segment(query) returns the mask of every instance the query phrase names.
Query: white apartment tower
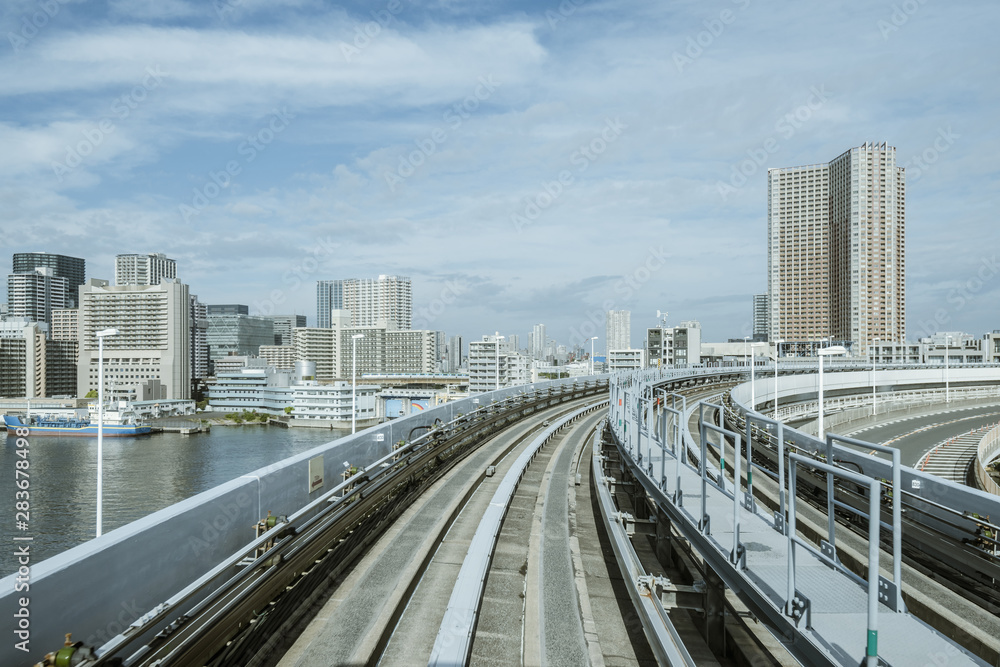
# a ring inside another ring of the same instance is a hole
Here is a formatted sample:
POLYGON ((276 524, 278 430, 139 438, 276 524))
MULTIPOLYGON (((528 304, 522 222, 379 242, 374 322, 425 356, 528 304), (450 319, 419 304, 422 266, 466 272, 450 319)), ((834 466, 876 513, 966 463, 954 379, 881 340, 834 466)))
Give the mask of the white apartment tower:
POLYGON ((343 286, 343 309, 352 312, 352 326, 374 326, 381 322, 386 322, 402 330, 409 329, 412 325, 412 289, 410 277, 381 275, 376 279, 345 280, 343 286))
POLYGON ((107 281, 91 279, 80 288, 79 325, 79 356, 77 378, 77 394, 81 397, 98 388, 98 343, 95 333, 110 328, 118 329, 119 334, 106 337, 104 344, 104 367, 106 387, 116 396, 133 400, 190 399, 191 381, 191 306, 188 286, 174 279, 165 278, 157 285, 108 285, 107 281))
POLYGON ((115 285, 157 285, 165 278, 176 278, 176 262, 160 253, 152 253, 148 254, 120 254, 116 256, 115 285))
POLYGON ((625 350, 631 348, 630 311, 624 310, 612 310, 606 312, 606 332, 605 349, 609 351, 612 350, 625 350))
POLYGON ((865 355, 874 340, 903 342, 905 334, 905 170, 897 165, 895 148, 884 143, 869 143, 850 149, 829 163, 768 170, 768 319, 770 340, 819 341, 825 338, 854 342, 853 354, 865 355))
POLYGON ((469 385, 469 393, 481 393, 495 390, 507 384, 507 354, 504 349, 503 340, 497 335, 484 335, 480 341, 470 341, 468 357, 469 385))
POLYGON ((533 326, 531 334, 529 337, 529 349, 531 358, 537 360, 544 360, 546 357, 545 353, 546 343, 546 333, 544 324, 538 324, 533 326))

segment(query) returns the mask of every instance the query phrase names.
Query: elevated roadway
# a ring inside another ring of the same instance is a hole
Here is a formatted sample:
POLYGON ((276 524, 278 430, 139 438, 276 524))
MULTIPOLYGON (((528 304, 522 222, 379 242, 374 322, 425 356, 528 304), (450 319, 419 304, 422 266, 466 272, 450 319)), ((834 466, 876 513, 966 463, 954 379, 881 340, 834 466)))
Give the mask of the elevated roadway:
MULTIPOLYGON (((499 655, 531 664, 649 664, 677 659, 683 664, 790 664, 792 655, 808 663, 855 664, 873 652, 870 622, 850 620, 866 602, 864 594, 845 593, 832 610, 823 590, 871 584, 864 564, 885 538, 857 542, 831 527, 829 553, 822 543, 824 515, 803 506, 799 514, 801 574, 794 597, 783 596, 775 556, 789 542, 790 504, 769 506, 764 491, 779 495, 759 457, 732 445, 701 448, 699 429, 719 429, 737 444, 750 414, 760 453, 773 446, 773 427, 746 411, 747 393, 740 387, 720 423, 699 414, 698 428, 673 428, 691 422, 696 396, 718 397, 720 390, 705 384, 732 384, 745 378, 740 370, 706 369, 616 377, 607 414, 598 409, 600 388, 561 382, 479 397, 429 412, 358 436, 359 444, 383 443, 357 475, 288 514, 272 532, 236 550, 242 565, 219 565, 181 593, 153 607, 126 632, 99 650, 98 664, 187 664, 195 654, 198 664, 274 664, 291 636, 302 635, 282 664, 389 664, 487 662, 499 655), (462 571, 483 567, 477 599, 463 602, 462 571), (669 392, 692 398, 680 415, 667 414, 669 392), (234 611, 231 621, 203 625, 191 614, 207 610, 216 618, 234 611), (457 661, 438 649, 454 646, 465 633, 465 656, 457 661), (488 548, 477 547, 490 515, 497 516, 488 548), (258 583, 268 581, 273 598, 257 597, 258 583), (321 527, 325 541, 298 541, 321 527), (856 630, 867 625, 868 642, 857 642, 856 630), (750 617, 765 622, 755 628, 738 620, 750 617), (402 489, 396 479, 422 480, 402 489), (282 575, 284 562, 301 575, 282 575), (610 429, 595 437, 606 415, 610 429), (194 655, 177 651, 183 646, 196 646, 194 655), (182 636, 195 628, 195 645, 182 636), (399 471, 419 471, 419 476, 399 477, 399 471), (319 589, 335 591, 325 602, 319 589), (754 487, 749 471, 761 477, 754 487)), ((928 603, 891 569, 881 577, 898 586, 876 605, 883 632, 874 650, 893 665, 943 655, 953 664, 982 664, 994 644, 954 632, 954 642, 907 611, 898 600, 928 603), (895 639, 913 633, 922 640, 901 649, 895 639)), ((825 460, 838 464, 835 474, 860 489, 843 503, 885 502, 885 479, 894 477, 887 463, 837 444, 837 456, 823 458, 824 444, 787 428, 785 434, 802 470, 816 470, 825 460), (866 478, 877 491, 860 493, 866 478)), ((945 546, 970 529, 968 506, 984 499, 961 494, 913 471, 906 471, 889 493, 927 516, 945 546)), ((844 518, 839 504, 835 523, 865 528, 866 518, 844 518)), ((881 521, 893 525, 892 513, 880 508, 881 521)), ((804 495, 813 497, 819 485, 811 484, 804 495)), ((265 483, 257 480, 260 504, 265 483)))

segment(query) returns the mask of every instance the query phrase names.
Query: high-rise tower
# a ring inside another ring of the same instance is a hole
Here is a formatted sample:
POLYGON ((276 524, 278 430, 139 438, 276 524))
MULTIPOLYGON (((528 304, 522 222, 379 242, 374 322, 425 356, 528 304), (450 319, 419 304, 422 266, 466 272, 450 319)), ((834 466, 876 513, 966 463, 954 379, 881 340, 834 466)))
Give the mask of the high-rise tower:
POLYGON ((905 170, 897 165, 895 148, 884 144, 869 143, 850 149, 829 163, 768 170, 768 282, 770 339, 803 342, 827 339, 855 342, 854 353, 864 355, 873 340, 903 342, 905 335, 905 170))

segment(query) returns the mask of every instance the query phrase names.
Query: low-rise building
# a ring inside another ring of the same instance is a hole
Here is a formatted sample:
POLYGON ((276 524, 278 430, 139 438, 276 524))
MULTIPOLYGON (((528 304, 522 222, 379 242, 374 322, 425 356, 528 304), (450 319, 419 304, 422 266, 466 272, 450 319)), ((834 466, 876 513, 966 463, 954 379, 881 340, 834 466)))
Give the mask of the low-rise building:
POLYGON ((640 370, 646 367, 645 360, 645 351, 638 349, 627 349, 623 350, 608 350, 608 369, 610 373, 626 372, 631 371, 640 370))
POLYGON ((208 391, 210 409, 217 412, 255 412, 288 418, 290 425, 329 428, 350 428, 352 403, 357 409, 356 426, 365 427, 378 423, 376 393, 380 387, 373 385, 359 385, 355 388, 351 383, 342 381, 324 385, 314 381, 290 382, 290 374, 269 367, 264 369, 244 369, 240 371, 222 374, 208 391))

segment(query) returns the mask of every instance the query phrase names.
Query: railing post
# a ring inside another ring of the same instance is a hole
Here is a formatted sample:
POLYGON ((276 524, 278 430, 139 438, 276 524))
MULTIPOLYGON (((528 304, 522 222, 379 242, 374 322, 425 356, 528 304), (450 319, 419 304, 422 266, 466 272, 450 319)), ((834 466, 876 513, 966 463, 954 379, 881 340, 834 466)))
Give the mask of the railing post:
POLYGON ((786 502, 785 479, 784 437, 783 430, 783 422, 779 421, 777 425, 779 487, 779 510, 775 517, 775 525, 781 532, 785 532, 785 518, 786 502))
POLYGON ((795 552, 796 544, 795 540, 796 532, 796 513, 795 509, 796 499, 796 479, 797 465, 794 460, 790 460, 789 468, 788 526, 786 531, 787 537, 787 584, 785 613, 790 616, 794 616, 796 556, 795 552))
POLYGON ((663 408, 660 415, 660 438, 661 460, 661 465, 659 486, 665 493, 667 488, 665 472, 665 464, 668 433, 666 399, 666 394, 665 390, 661 390, 663 398, 663 408))
POLYGON ((703 402, 699 404, 699 424, 700 446, 701 451, 700 460, 701 492, 701 513, 699 523, 699 529, 704 533, 709 534, 709 519, 707 513, 707 460, 706 462, 707 452, 706 431, 704 423, 704 409, 705 405, 703 402))
MULTIPOLYGON (((834 494, 834 477, 832 472, 827 471, 827 503, 828 525, 828 541, 831 560, 837 562, 835 543, 835 532, 836 528, 835 523, 834 494)), ((826 463, 833 467, 833 439, 830 435, 826 435, 826 463)))
POLYGON ((893 448, 893 498, 892 502, 893 510, 893 578, 896 585, 896 612, 904 612, 904 604, 902 594, 901 563, 902 535, 901 512, 902 501, 901 490, 901 473, 900 450, 893 448))
MULTIPOLYGON (((744 553, 739 539, 740 529, 740 518, 739 514, 740 510, 741 464, 741 446, 740 437, 737 433, 734 437, 734 447, 735 457, 733 505, 733 546, 730 558, 730 562, 739 569, 745 566, 744 553)), ((721 445, 724 450, 725 444, 725 436, 721 435, 721 445)))
POLYGON ((870 491, 869 508, 869 544, 868 567, 868 608, 866 654, 866 663, 868 667, 878 667, 878 631, 877 627, 878 607, 880 523, 880 481, 872 480, 869 487, 870 491))

